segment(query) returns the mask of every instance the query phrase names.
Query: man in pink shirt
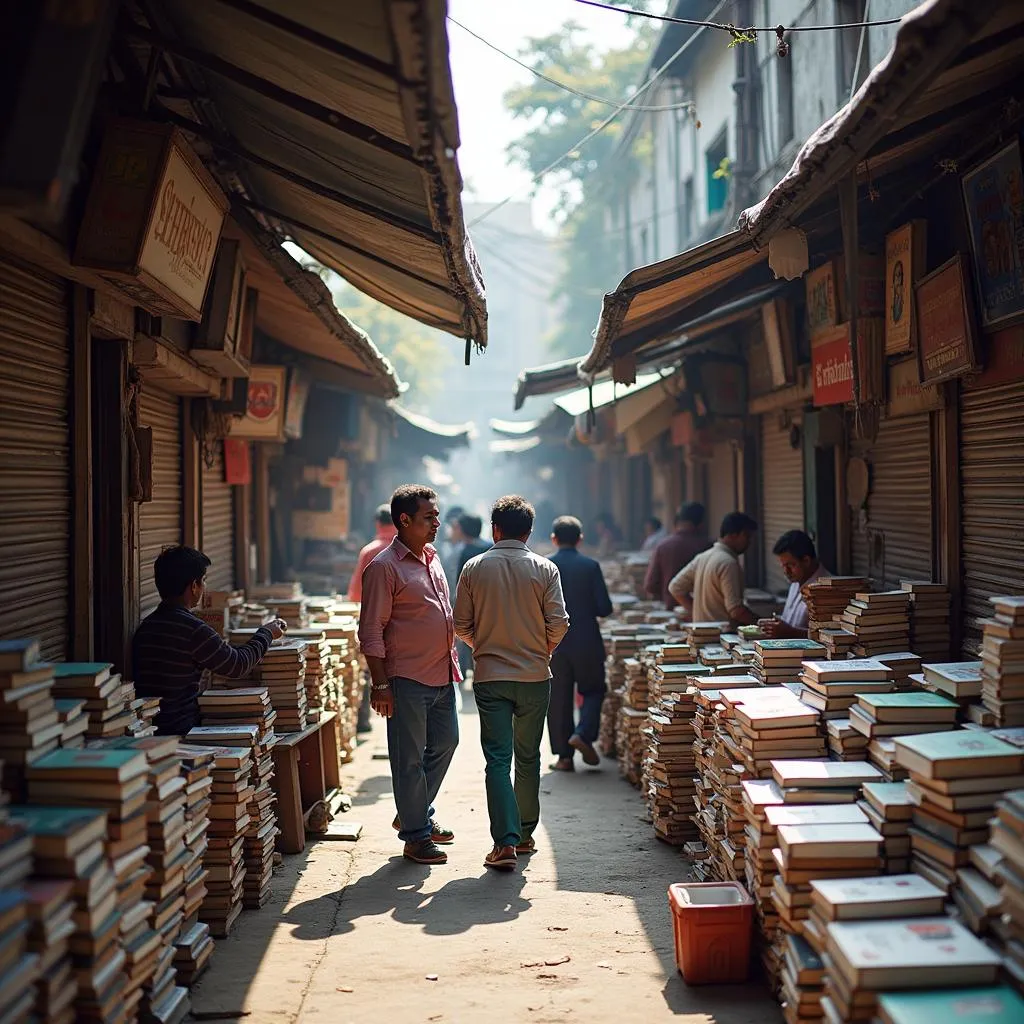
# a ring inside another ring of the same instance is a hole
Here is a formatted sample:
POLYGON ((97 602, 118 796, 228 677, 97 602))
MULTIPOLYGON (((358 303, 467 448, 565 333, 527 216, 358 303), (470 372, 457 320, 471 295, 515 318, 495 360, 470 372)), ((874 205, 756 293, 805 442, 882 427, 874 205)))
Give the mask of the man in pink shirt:
POLYGON ((375 514, 376 530, 376 538, 360 550, 359 558, 348 589, 348 600, 359 603, 362 599, 362 575, 366 568, 375 557, 388 546, 398 533, 391 518, 390 504, 382 504, 377 509, 375 514))
POLYGON ((369 563, 363 574, 359 640, 372 679, 371 706, 386 718, 393 787, 398 814, 394 823, 404 844, 404 857, 422 864, 444 864, 448 856, 439 846, 453 842, 454 834, 435 822, 433 805, 458 743, 458 720, 454 684, 462 680, 454 645, 455 631, 448 587, 440 558, 433 545, 440 526, 437 493, 421 485, 404 485, 394 492, 389 506, 397 537, 369 563))

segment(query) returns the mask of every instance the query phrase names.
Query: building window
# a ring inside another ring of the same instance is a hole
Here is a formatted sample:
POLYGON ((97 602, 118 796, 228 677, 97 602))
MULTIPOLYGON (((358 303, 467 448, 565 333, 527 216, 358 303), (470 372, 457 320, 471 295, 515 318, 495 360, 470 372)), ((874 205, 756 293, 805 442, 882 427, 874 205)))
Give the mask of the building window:
POLYGON ((724 209, 728 192, 729 170, 727 152, 727 139, 725 129, 705 152, 706 172, 707 203, 708 215, 714 214, 724 209))
MULTIPOLYGON (((871 66, 870 61, 867 29, 847 29, 835 32, 839 75, 839 107, 846 105, 852 94, 863 82, 871 66)), ((866 21, 866 0, 836 0, 835 4, 837 24, 852 24, 866 21)))
MULTIPOLYGON (((776 57, 774 61, 776 68, 778 137, 780 148, 790 142, 795 136, 793 82, 793 59, 792 52, 786 57, 776 57)), ((786 33, 786 41, 792 45, 791 34, 786 33)))

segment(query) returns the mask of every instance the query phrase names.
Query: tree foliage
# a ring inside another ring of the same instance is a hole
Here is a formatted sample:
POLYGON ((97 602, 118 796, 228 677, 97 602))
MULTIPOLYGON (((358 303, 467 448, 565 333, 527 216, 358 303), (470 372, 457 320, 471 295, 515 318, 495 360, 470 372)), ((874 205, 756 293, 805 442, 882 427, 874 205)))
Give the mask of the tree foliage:
MULTIPOLYGON (((616 186, 601 171, 606 167, 624 128, 622 115, 580 148, 571 147, 610 116, 614 107, 570 93, 539 78, 507 91, 504 99, 508 111, 525 126, 522 135, 508 146, 509 158, 536 176, 568 151, 571 155, 545 176, 545 184, 559 188, 557 210, 564 253, 563 269, 552 296, 561 302, 563 313, 549 341, 552 356, 580 355, 586 349, 600 309, 594 295, 614 286, 621 261, 618 255, 623 239, 608 236, 604 221, 607 193, 616 186)), ((652 22, 629 18, 621 47, 601 52, 583 38, 581 26, 570 21, 550 35, 530 39, 518 55, 533 68, 575 90, 621 102, 627 101, 639 82, 648 60, 655 31, 652 22)), ((641 151, 635 149, 630 159, 636 160, 641 151)))

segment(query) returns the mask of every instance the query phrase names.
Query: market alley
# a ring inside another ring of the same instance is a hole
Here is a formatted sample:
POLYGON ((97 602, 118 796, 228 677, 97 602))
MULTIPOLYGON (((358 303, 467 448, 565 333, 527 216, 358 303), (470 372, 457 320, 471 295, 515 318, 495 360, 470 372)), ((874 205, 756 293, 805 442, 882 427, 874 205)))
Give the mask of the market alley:
POLYGON ((666 887, 684 877, 685 863, 675 850, 658 842, 643 819, 640 795, 619 778, 615 762, 604 761, 601 770, 544 774, 538 852, 510 876, 487 872, 481 860, 489 847, 477 718, 470 699, 461 717, 462 741, 439 804, 438 819, 458 833, 446 866, 430 869, 401 860, 401 845, 390 827, 394 812, 387 761, 373 757, 383 751, 384 731, 379 725, 343 775, 355 803, 347 818, 365 825, 358 843, 314 842, 275 876, 273 903, 260 914, 245 914, 228 940, 218 943, 212 967, 192 995, 196 1019, 243 1019, 249 1024, 286 1021, 365 1022, 481 1022, 495 1019, 546 1022, 698 1021, 719 1024, 769 1024, 782 1016, 761 983, 723 988, 687 988, 675 969, 666 887))

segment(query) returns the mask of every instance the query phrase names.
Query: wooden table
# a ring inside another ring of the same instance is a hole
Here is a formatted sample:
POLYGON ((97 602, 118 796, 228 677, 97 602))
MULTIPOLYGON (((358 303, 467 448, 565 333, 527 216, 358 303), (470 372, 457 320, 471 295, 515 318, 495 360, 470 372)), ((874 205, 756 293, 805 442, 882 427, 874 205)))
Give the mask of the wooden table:
POLYGON ((274 770, 273 787, 277 796, 277 814, 280 832, 276 843, 280 852, 289 854, 302 852, 305 846, 305 816, 313 805, 328 798, 340 789, 339 727, 336 711, 320 713, 319 719, 300 732, 279 734, 273 750, 274 770))

